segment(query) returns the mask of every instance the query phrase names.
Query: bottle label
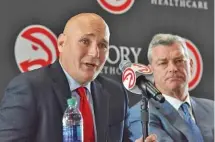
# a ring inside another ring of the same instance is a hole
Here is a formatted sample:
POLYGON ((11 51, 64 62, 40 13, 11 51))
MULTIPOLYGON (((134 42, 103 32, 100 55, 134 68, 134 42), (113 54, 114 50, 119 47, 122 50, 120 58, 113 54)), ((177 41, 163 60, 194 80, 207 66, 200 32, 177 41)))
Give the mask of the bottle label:
POLYGON ((82 142, 82 136, 81 129, 80 125, 72 125, 74 126, 65 127, 64 125, 63 130, 63 142, 82 142))

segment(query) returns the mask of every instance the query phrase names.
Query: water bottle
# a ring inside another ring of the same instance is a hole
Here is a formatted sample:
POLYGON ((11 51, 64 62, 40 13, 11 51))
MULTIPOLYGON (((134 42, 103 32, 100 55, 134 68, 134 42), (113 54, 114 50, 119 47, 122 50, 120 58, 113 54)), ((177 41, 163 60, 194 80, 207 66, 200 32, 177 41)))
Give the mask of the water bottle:
POLYGON ((77 101, 75 97, 73 97, 67 100, 67 102, 68 106, 64 113, 62 121, 63 127, 63 142, 83 142, 83 119, 81 114, 78 108, 77 107, 77 101))

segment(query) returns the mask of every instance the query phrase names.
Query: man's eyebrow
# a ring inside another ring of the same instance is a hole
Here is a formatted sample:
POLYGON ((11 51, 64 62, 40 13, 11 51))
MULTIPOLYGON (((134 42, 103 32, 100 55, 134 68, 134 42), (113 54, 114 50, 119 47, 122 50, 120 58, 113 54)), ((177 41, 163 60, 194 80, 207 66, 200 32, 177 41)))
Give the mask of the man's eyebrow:
MULTIPOLYGON (((156 64, 158 62, 162 62, 167 61, 167 58, 159 58, 158 60, 157 58, 156 64)), ((183 59, 185 57, 182 55, 179 56, 174 58, 174 60, 181 59, 183 59)))
MULTIPOLYGON (((90 36, 95 37, 95 34, 93 33, 87 33, 89 34, 85 34, 81 37, 83 38, 84 37, 90 36)), ((102 41, 102 43, 108 44, 108 41, 107 40, 103 38, 102 41)))
POLYGON ((157 62, 162 61, 166 61, 168 59, 166 58, 159 58, 157 61, 157 62))
POLYGON ((183 59, 185 57, 182 55, 179 56, 174 58, 175 59, 183 59))

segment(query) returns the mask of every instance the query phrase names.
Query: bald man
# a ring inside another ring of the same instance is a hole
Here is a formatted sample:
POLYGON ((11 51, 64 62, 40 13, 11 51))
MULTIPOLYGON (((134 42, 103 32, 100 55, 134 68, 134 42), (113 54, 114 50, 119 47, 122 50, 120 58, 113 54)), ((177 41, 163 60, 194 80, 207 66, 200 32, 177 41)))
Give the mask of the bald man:
MULTIPOLYGON (((134 141, 132 138, 132 132, 129 132, 127 120, 128 114, 128 104, 127 95, 123 88, 119 83, 99 75, 104 65, 109 54, 109 38, 110 34, 108 26, 100 16, 92 13, 82 13, 69 19, 62 34, 58 38, 59 59, 52 64, 42 68, 21 74, 11 81, 6 89, 5 94, 0 104, 0 142, 61 142, 63 138, 62 123, 63 114, 67 106, 66 100, 72 96, 77 97, 79 106, 83 116, 84 130, 84 142, 122 142, 127 141, 125 135, 129 136, 130 141, 134 141), (84 93, 82 96, 80 90, 84 93)), ((151 135, 146 141, 151 142, 156 141, 156 136, 151 135)), ((139 138, 138 142, 143 140, 139 138)))

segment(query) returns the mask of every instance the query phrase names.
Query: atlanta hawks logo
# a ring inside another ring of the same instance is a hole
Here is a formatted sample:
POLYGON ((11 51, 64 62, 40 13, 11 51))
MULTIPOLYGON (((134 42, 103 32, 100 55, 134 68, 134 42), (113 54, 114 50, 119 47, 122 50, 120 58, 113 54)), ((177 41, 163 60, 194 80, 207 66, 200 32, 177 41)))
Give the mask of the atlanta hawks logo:
POLYGON ((203 64, 201 55, 198 49, 190 40, 186 40, 186 46, 187 44, 189 54, 193 61, 193 73, 190 81, 189 82, 189 90, 191 90, 195 88, 199 83, 201 79, 203 70, 203 64))
POLYGON ((21 72, 24 72, 39 68, 47 65, 53 63, 56 59, 58 55, 57 44, 57 39, 55 35, 52 31, 45 27, 40 25, 31 25, 22 30, 16 39, 15 48, 14 53, 15 51, 15 56, 16 62, 21 72))
POLYGON ((143 64, 138 64, 134 63, 133 65, 132 63, 132 69, 133 67, 136 71, 145 75, 149 75, 153 73, 151 69, 147 66, 143 64))
POLYGON ((116 14, 121 14, 127 12, 132 6, 135 0, 97 0, 99 4, 100 4, 102 8, 111 13, 116 14))
POLYGON ((136 75, 132 68, 129 67, 124 70, 126 71, 123 71, 122 77, 122 81, 126 89, 131 89, 135 86, 136 82, 136 75))

